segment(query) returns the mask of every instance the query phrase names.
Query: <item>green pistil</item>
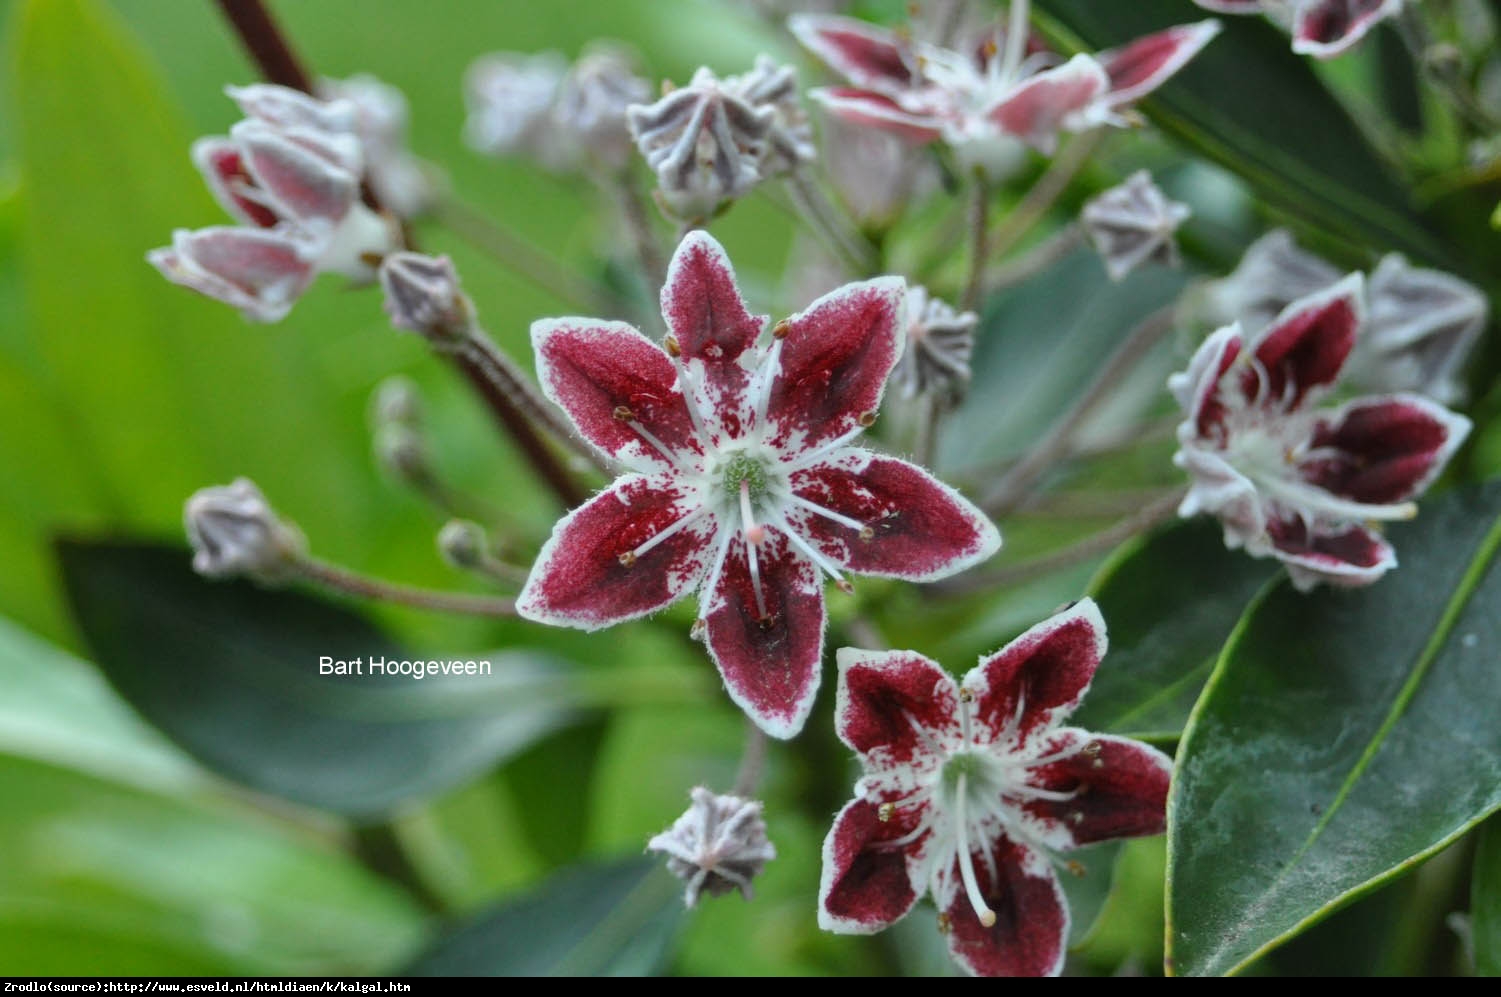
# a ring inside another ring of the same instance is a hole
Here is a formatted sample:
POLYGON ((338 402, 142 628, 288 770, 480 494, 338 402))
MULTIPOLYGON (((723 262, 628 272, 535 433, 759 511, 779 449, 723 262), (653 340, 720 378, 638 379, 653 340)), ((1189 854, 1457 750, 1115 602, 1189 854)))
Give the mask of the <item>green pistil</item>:
POLYGON ((747 485, 750 497, 753 501, 763 498, 768 490, 768 481, 765 465, 760 461, 744 453, 737 453, 730 457, 724 465, 724 487, 727 495, 738 495, 742 484, 747 485))
POLYGON ((953 756, 945 763, 942 774, 943 781, 946 786, 952 788, 956 786, 960 777, 964 775, 970 776, 971 783, 980 772, 982 765, 982 759, 971 753, 965 752, 953 756))

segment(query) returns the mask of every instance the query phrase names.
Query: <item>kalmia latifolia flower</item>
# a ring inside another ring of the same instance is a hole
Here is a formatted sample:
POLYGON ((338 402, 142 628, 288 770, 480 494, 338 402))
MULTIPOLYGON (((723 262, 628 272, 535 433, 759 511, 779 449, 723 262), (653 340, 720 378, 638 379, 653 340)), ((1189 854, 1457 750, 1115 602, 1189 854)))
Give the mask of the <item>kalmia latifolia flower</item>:
POLYGON ((577 317, 542 321, 531 328, 542 386, 590 443, 629 469, 613 485, 558 523, 539 556, 516 608, 526 619, 592 630, 649 614, 698 591, 700 631, 733 699, 768 734, 786 739, 801 730, 817 692, 825 619, 821 579, 825 574, 849 591, 845 571, 925 581, 948 576, 992 554, 1001 542, 995 527, 965 499, 912 464, 856 447, 856 439, 873 423, 885 382, 899 356, 904 285, 900 278, 880 278, 840 288, 766 331, 766 319, 747 312, 725 252, 713 238, 698 230, 683 240, 673 258, 660 299, 669 332, 660 347, 627 324, 577 317))
POLYGON ((691 790, 691 806, 674 823, 671 828, 649 839, 647 850, 665 854, 668 871, 685 882, 684 904, 691 909, 696 907, 701 895, 719 896, 737 889, 746 900, 753 898, 752 882, 767 862, 777 857, 775 849, 767 837, 761 803, 731 795, 718 795, 703 787, 691 790))
POLYGON ((914 142, 943 141, 954 149, 964 165, 998 179, 1015 168, 1026 144, 1050 154, 1056 147, 1058 134, 1127 123, 1122 111, 1171 77, 1215 36, 1220 24, 1214 20, 1174 27, 1093 56, 1081 54, 1065 61, 1047 52, 1027 53, 1024 43, 1008 46, 999 28, 963 52, 913 41, 900 34, 849 18, 799 14, 788 21, 797 39, 854 86, 814 90, 813 94, 833 115, 898 134, 914 142))
POLYGON ((946 302, 930 296, 924 287, 909 287, 904 312, 904 351, 891 379, 903 397, 932 396, 947 404, 956 404, 962 399, 971 379, 970 363, 974 345, 974 331, 979 318, 973 311, 958 312, 946 302))
POLYGON ((1300 591, 1323 582, 1344 587, 1371 584, 1397 563, 1392 546, 1369 524, 1411 518, 1417 510, 1412 500, 1430 485, 1469 431, 1470 421, 1417 394, 1360 396, 1331 409, 1315 407, 1334 388, 1354 348, 1365 317, 1361 276, 1355 273, 1331 287, 1295 301, 1262 331, 1247 336, 1237 324, 1222 328, 1203 342, 1186 371, 1173 375, 1168 384, 1188 417, 1178 428, 1179 449, 1173 461, 1191 475, 1192 485, 1178 512, 1185 518, 1204 511, 1221 518, 1227 546, 1282 560, 1300 591))
MULTIPOLYGON (((1449 405, 1463 398, 1462 368, 1488 322, 1488 299, 1479 289, 1456 277, 1437 270, 1413 267, 1398 253, 1383 258, 1367 280, 1367 321, 1344 374, 1351 383, 1376 391, 1414 391, 1449 405)), ((1217 323, 1239 322, 1245 334, 1258 333, 1292 301, 1334 284, 1342 275, 1332 264, 1298 247, 1287 230, 1274 230, 1249 246, 1234 274, 1211 285, 1206 301, 1217 323)))
POLYGON ((1123 183, 1102 193, 1086 203, 1081 213, 1081 221, 1089 239, 1101 256, 1111 280, 1120 281, 1140 264, 1151 261, 1175 267, 1179 259, 1173 233, 1191 214, 1187 205, 1169 200, 1153 181, 1149 172, 1142 170, 1134 174, 1123 183))
POLYGON ((1292 33, 1293 51, 1325 59, 1339 55, 1354 45, 1379 22, 1400 13, 1404 0, 1193 0, 1202 8, 1225 14, 1263 14, 1292 33))
POLYGON ((232 127, 230 137, 207 137, 193 144, 192 156, 221 205, 242 224, 238 226, 175 231, 172 246, 151 251, 146 258, 170 280, 240 309, 249 318, 267 322, 282 319, 319 272, 338 272, 362 283, 373 279, 379 258, 395 247, 398 235, 393 225, 360 202, 360 187, 366 159, 356 130, 357 110, 349 100, 320 101, 297 91, 271 84, 226 89, 248 117, 232 127))
POLYGON ((875 652, 843 648, 838 652, 837 733, 861 760, 864 774, 824 841, 819 904, 820 927, 840 933, 874 934, 905 916, 925 893, 936 904, 952 956, 965 970, 980 976, 1046 976, 1062 971, 1070 915, 1051 856, 1108 839, 1157 834, 1163 831, 1171 762, 1162 752, 1135 741, 1059 725, 1081 701, 1106 649, 1105 625, 1095 604, 1086 598, 1034 627, 970 671, 959 683, 932 660, 910 651, 875 652))

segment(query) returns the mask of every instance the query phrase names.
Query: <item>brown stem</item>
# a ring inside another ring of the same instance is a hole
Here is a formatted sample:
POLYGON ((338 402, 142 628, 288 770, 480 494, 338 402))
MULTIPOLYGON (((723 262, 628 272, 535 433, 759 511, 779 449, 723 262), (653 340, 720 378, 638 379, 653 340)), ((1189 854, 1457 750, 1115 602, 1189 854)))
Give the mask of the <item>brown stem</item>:
POLYGON ((313 90, 312 79, 295 54, 267 8, 260 0, 216 0, 221 11, 234 28, 242 43, 267 81, 311 94, 313 90))
POLYGON ((515 600, 507 597, 483 596, 423 589, 359 575, 344 568, 306 557, 297 564, 300 577, 327 589, 355 597, 444 612, 496 617, 515 617, 515 600))
POLYGON ((634 251, 649 294, 656 292, 665 281, 666 267, 657 235, 654 229, 641 192, 633 177, 627 172, 622 172, 612 180, 622 219, 631 238, 634 251))
POLYGON ((975 312, 983 289, 983 279, 988 253, 988 226, 991 184, 981 171, 976 171, 972 196, 969 224, 971 240, 971 253, 969 275, 962 298, 962 309, 975 312))

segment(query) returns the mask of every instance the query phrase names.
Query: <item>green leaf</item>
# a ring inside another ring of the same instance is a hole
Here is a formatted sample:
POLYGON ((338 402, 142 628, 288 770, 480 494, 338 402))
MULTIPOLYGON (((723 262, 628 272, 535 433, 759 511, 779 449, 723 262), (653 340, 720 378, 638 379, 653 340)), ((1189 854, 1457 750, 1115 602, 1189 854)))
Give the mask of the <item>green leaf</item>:
POLYGON ((1380 582, 1365 589, 1300 594, 1286 581, 1265 593, 1234 632, 1184 732, 1169 807, 1169 969, 1183 975, 1230 974, 1341 906, 1414 867, 1501 806, 1501 729, 1493 714, 1501 689, 1494 649, 1501 644, 1501 571, 1495 560, 1501 541, 1501 480, 1426 502, 1418 521, 1390 531, 1403 564, 1380 582))
MULTIPOLYGON (((1224 17, 1224 30, 1174 79, 1141 104, 1141 110, 1161 129, 1244 179, 1267 204, 1346 243, 1352 237, 1383 250, 1399 249, 1419 258, 1460 272, 1473 271, 1473 261, 1460 260, 1414 216, 1405 187, 1397 181, 1347 112, 1316 77, 1304 58, 1292 53, 1288 36, 1260 18, 1224 17)), ((1191 20, 1198 11, 1179 0, 1133 0, 1129 3, 1092 0, 1038 0, 1052 27, 1078 47, 1094 50, 1110 48, 1140 36, 1191 20)))
POLYGON ((652 859, 637 857, 607 865, 576 866, 552 878, 527 895, 486 912, 449 932, 403 972, 406 976, 645 976, 657 971, 665 962, 682 913, 682 887, 652 859))
POLYGON ((1491 977, 1501 976, 1501 817, 1492 817, 1483 826, 1478 836, 1470 892, 1470 916, 1476 971, 1481 975, 1491 977))
POLYGON ((1070 722, 1087 729, 1158 741, 1177 739, 1224 643, 1255 593, 1278 572, 1278 564, 1226 549, 1218 524, 1207 519, 1179 523, 1129 544, 1103 567, 1089 587, 1108 625, 1109 650, 1084 701, 1070 722))
POLYGON ((192 572, 186 550, 155 545, 64 542, 58 548, 67 589, 78 622, 108 679, 145 717, 212 769, 263 791, 356 817, 374 818, 405 802, 426 797, 472 778, 565 723, 581 694, 560 662, 513 650, 490 654, 490 675, 435 675, 420 680, 390 674, 320 675, 320 658, 342 661, 413 658, 354 612, 292 591, 267 591, 247 582, 211 583, 192 572))

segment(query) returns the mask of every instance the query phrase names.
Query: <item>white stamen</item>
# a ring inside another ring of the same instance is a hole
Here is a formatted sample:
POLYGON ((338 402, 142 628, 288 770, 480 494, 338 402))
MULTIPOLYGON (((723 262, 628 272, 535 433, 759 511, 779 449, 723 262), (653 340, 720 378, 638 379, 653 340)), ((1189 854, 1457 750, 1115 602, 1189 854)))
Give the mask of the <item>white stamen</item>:
POLYGON ((705 505, 700 507, 678 520, 640 545, 631 552, 631 558, 637 558, 680 531, 697 522, 707 515, 709 510, 705 505))
POLYGON ((1417 513, 1417 505, 1411 501, 1388 505, 1372 505, 1340 499, 1322 489, 1270 476, 1258 477, 1257 482, 1273 497, 1284 499, 1295 508, 1311 510, 1337 517, 1358 521, 1364 520, 1399 521, 1412 519, 1417 513))
POLYGON ((783 338, 774 338, 757 372, 758 381, 754 411, 756 420, 756 427, 760 439, 764 441, 768 428, 768 418, 769 402, 774 382, 780 371, 779 360, 783 338))
POLYGON ((960 772, 956 790, 955 818, 958 834, 958 849, 962 879, 969 900, 982 926, 989 928, 996 923, 996 915, 985 902, 976 879, 968 841, 969 830, 966 815, 967 773, 960 772))
POLYGON ((720 539, 713 563, 705 585, 701 590, 703 594, 700 601, 700 616, 707 616, 703 609, 704 605, 712 600, 723 572, 731 542, 734 536, 734 531, 726 524, 721 526, 720 533, 720 539))
POLYGON ((774 523, 790 541, 814 562, 815 566, 832 578, 841 589, 852 592, 850 584, 844 578, 842 574, 834 564, 815 549, 812 545, 793 529, 785 517, 777 515, 774 523))
POLYGON ((757 545, 747 539, 745 546, 748 565, 760 620, 765 620, 769 615, 767 610, 761 582, 758 558, 756 551, 757 545))
POLYGON ((699 409, 695 387, 685 363, 679 356, 669 355, 676 371, 680 390, 684 397, 689 416, 699 437, 707 447, 711 441, 706 429, 706 421, 699 409))
POLYGON ((806 499, 790 491, 778 488, 775 491, 778 496, 815 514, 863 534, 868 528, 866 524, 852 518, 833 511, 806 499))
POLYGON ((1011 0, 1009 7, 1009 18, 1005 41, 1005 51, 1000 70, 1000 79, 1008 83, 1015 79, 1023 57, 1029 32, 1029 0, 1011 0))
POLYGON ((687 469, 680 460, 677 455, 658 438, 635 419, 630 419, 625 423, 651 445, 678 470, 687 473, 687 469))
POLYGON ((865 431, 865 427, 858 425, 835 439, 820 445, 814 449, 801 455, 794 460, 783 464, 783 471, 790 474, 819 462, 830 452, 844 446, 861 435, 865 431))

